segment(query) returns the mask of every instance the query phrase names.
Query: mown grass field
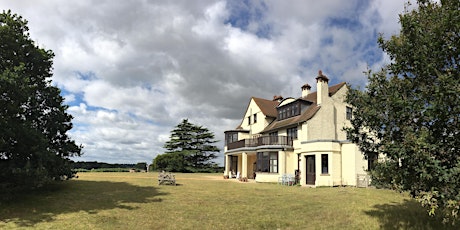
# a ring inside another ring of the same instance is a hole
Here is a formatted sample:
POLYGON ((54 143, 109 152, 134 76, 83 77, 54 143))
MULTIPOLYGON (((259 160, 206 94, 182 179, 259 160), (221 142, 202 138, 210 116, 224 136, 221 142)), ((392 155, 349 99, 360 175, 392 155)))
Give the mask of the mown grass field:
POLYGON ((221 174, 176 174, 178 186, 157 186, 157 173, 78 173, 79 178, 57 184, 44 191, 30 194, 18 201, 0 204, 0 229, 217 229, 441 229, 446 228, 440 222, 428 217, 418 204, 406 195, 387 190, 356 188, 312 188, 288 187, 275 184, 245 183, 222 179, 221 174))

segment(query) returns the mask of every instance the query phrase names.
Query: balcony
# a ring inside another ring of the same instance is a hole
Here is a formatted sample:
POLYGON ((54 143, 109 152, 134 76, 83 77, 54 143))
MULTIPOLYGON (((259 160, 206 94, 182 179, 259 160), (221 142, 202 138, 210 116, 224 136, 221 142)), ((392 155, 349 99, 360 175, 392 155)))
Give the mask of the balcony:
POLYGON ((288 146, 292 147, 293 145, 293 141, 292 137, 284 136, 262 136, 258 137, 249 139, 243 139, 235 142, 229 143, 227 145, 227 150, 229 150, 246 147, 254 147, 270 145, 277 145, 288 146))

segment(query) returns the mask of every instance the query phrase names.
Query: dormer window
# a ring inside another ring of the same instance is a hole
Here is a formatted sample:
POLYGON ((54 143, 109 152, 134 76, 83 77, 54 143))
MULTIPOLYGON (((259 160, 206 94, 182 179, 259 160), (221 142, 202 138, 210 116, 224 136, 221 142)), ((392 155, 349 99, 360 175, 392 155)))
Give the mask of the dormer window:
POLYGON ((295 102, 288 104, 278 108, 278 120, 282 120, 299 115, 301 110, 300 107, 300 103, 296 102, 295 102))

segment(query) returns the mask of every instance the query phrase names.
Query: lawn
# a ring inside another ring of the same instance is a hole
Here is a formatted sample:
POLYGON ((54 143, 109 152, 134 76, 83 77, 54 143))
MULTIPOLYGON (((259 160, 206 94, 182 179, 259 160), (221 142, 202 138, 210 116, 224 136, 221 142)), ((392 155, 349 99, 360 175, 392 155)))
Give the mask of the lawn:
POLYGON ((444 227, 437 221, 428 217, 415 201, 411 200, 407 195, 388 190, 357 188, 312 188, 290 187, 273 184, 237 182, 233 180, 223 180, 221 174, 176 174, 177 186, 157 185, 157 173, 79 173, 78 178, 55 185, 39 193, 30 194, 18 201, 0 204, 0 229, 198 229, 414 229, 439 229, 444 227))

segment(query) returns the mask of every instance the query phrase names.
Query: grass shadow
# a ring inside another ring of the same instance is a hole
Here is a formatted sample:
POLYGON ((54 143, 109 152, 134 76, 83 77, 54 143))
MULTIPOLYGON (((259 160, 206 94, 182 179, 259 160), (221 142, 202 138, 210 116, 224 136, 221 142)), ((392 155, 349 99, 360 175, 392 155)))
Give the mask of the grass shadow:
POLYGON ((425 209, 421 207, 419 203, 413 200, 409 199, 405 199, 402 203, 395 203, 376 205, 369 211, 365 211, 366 214, 370 216, 379 220, 380 224, 380 229, 384 229, 388 230, 395 229, 428 229, 426 230, 435 229, 458 229, 458 226, 452 227, 454 226, 446 225, 442 224, 442 221, 438 218, 430 217, 427 213, 425 209))
POLYGON ((136 209, 141 203, 162 202, 161 196, 166 194, 161 192, 155 187, 145 187, 133 185, 125 182, 93 181, 75 180, 71 180, 50 185, 44 189, 38 190, 2 204, 0 211, 0 222, 12 222, 21 227, 32 227, 36 224, 42 222, 50 222, 56 219, 56 215, 83 211, 89 214, 96 214, 102 210, 119 209, 131 210, 136 209))

